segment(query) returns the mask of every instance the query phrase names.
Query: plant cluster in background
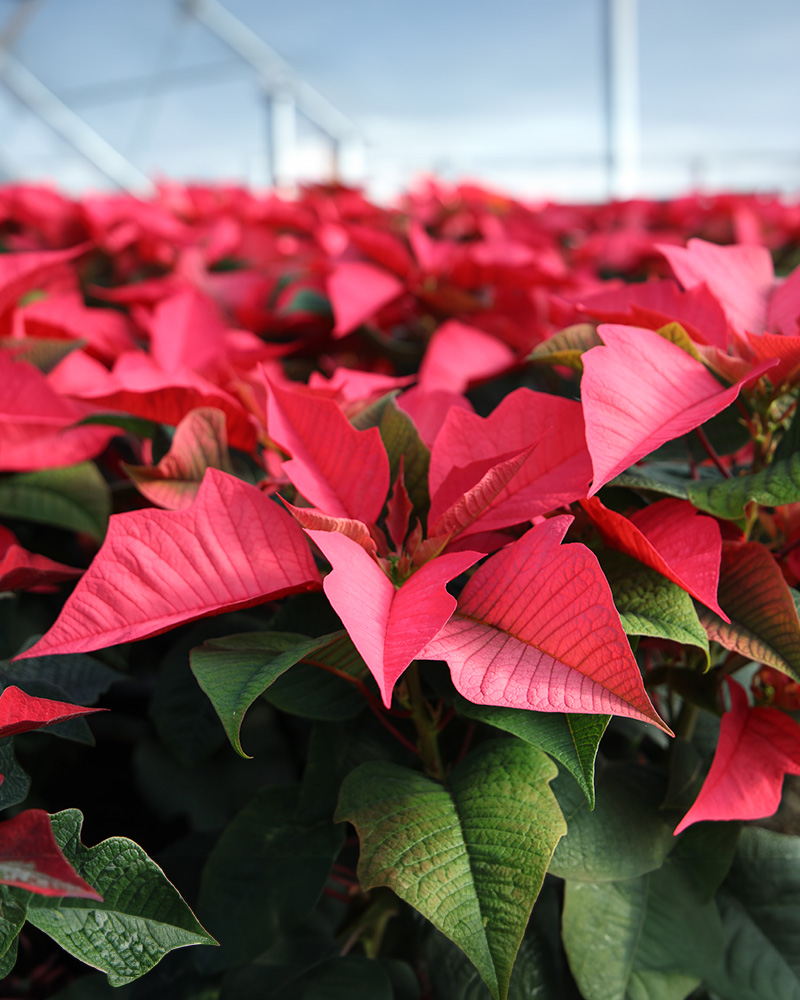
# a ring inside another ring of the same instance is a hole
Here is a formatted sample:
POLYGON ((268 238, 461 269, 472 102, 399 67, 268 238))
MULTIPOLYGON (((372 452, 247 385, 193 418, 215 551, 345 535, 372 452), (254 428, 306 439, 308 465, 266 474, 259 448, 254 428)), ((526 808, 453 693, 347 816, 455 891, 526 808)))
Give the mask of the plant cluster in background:
POLYGON ((800 206, 746 195, 588 206, 526 205, 477 187, 428 184, 388 210, 343 187, 309 187, 291 202, 234 188, 164 185, 150 203, 123 196, 70 200, 40 187, 0 189, 0 809, 0 968, 7 997, 324 1000, 338 996, 376 1000, 785 998, 800 996, 800 812, 784 775, 800 775, 800 418, 800 206))

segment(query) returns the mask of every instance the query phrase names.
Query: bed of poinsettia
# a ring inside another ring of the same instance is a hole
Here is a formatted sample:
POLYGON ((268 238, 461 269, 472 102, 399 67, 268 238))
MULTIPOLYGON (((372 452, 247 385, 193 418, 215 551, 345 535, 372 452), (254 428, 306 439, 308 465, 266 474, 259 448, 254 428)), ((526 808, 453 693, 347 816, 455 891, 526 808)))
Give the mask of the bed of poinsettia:
POLYGON ((234 188, 164 185, 151 203, 124 196, 65 197, 41 187, 0 189, 0 808, 0 964, 6 997, 324 1000, 338 995, 373 1000, 792 998, 800 997, 800 811, 790 776, 800 772, 800 289, 800 205, 748 195, 590 206, 527 205, 476 187, 427 184, 387 210, 352 189, 310 187, 291 202, 234 188))

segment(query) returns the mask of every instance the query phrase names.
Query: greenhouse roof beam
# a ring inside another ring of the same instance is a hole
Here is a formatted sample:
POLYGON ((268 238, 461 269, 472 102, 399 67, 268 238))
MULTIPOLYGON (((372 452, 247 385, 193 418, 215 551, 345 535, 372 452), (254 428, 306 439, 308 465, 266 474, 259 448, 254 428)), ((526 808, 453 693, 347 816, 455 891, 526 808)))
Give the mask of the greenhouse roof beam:
POLYGON ((266 86, 291 94, 300 113, 334 140, 348 140, 358 133, 357 127, 314 88, 294 73, 286 62, 262 39, 251 29, 216 0, 182 0, 186 10, 190 13, 246 62, 260 73, 266 86))
POLYGON ((54 94, 32 73, 6 49, 0 49, 0 79, 13 94, 48 126, 100 172, 117 186, 133 194, 144 195, 152 193, 153 185, 149 178, 122 155, 54 94))

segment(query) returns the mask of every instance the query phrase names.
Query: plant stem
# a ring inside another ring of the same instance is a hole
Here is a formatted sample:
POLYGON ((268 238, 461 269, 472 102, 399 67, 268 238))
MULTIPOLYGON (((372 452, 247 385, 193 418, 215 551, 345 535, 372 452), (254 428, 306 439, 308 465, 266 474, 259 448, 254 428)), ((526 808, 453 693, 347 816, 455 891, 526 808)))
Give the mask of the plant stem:
POLYGON ((725 478, 731 478, 731 473, 724 465, 720 457, 709 440, 705 432, 701 427, 696 427, 695 432, 704 450, 717 468, 725 478))
POLYGON ((413 753, 417 753, 417 747, 392 725, 386 715, 393 715, 403 717, 408 717, 407 713, 395 711, 391 709, 385 709, 381 702, 371 693, 361 679, 338 669, 330 665, 309 659, 306 662, 319 667, 348 682, 354 684, 364 697, 370 709, 378 720, 393 736, 399 742, 413 753))
POLYGON ((422 692, 418 663, 414 660, 406 671, 405 677, 411 711, 411 718, 416 728, 418 736, 418 748, 426 773, 437 780, 442 780, 443 770, 438 744, 438 732, 437 725, 422 692))
POLYGON ((682 739, 686 741, 690 741, 694 732, 699 712, 698 706, 688 701, 684 700, 681 707, 675 727, 675 735, 676 739, 682 739))
POLYGON ((355 923, 347 926, 337 939, 342 942, 339 954, 343 956, 349 953, 356 943, 360 943, 367 957, 374 959, 379 955, 384 934, 389 920, 398 913, 398 900, 394 893, 387 889, 380 887, 370 892, 370 903, 365 911, 356 919, 355 923))
POLYGON ((746 520, 744 530, 745 541, 749 541, 754 527, 758 521, 759 507, 755 500, 746 505, 745 511, 746 515, 746 520))
POLYGON ((751 438, 756 436, 757 433, 757 429, 749 413, 740 398, 736 397, 735 404, 741 414, 751 436, 751 438))
POLYGON ((411 713, 391 708, 385 708, 380 700, 371 693, 359 676, 355 676, 323 662, 317 661, 309 657, 305 658, 303 662, 320 668, 357 687, 360 692, 372 707, 378 710, 382 710, 390 715, 402 718, 409 718, 411 713))

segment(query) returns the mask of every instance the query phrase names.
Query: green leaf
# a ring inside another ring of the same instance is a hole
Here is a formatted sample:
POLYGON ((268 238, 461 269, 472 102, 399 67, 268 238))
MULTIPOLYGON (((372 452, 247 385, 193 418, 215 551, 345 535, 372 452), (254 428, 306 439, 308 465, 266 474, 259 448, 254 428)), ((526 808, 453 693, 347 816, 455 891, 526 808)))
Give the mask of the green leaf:
POLYGON ((390 399, 385 407, 378 426, 390 461, 390 482, 394 483, 399 471, 401 456, 403 460, 404 482, 416 515, 424 523, 430 504, 428 489, 428 476, 430 460, 430 450, 423 442, 412 419, 403 411, 398 408, 394 399, 390 399))
POLYGON ((693 483, 688 486, 688 497, 696 507, 719 517, 736 520, 744 516, 747 504, 754 501, 763 506, 778 506, 800 500, 800 452, 796 452, 790 458, 774 462, 766 468, 756 473, 718 481, 711 484, 693 483))
POLYGON ((111 509, 110 491, 98 468, 90 461, 73 466, 0 476, 0 515, 23 519, 89 534, 100 541, 104 538, 111 509))
POLYGON ((327 823, 306 822, 296 818, 297 788, 263 789, 228 825, 210 855, 203 872, 198 910, 221 943, 219 952, 204 954, 200 959, 206 971, 216 971, 249 961, 269 948, 276 937, 300 923, 314 908, 343 841, 344 828, 327 823))
POLYGON ((521 709, 511 709, 476 705, 458 697, 456 702, 459 714, 505 731, 542 750, 562 764, 574 777, 587 799, 590 809, 594 808, 595 799, 594 780, 595 761, 599 744, 611 716, 539 712, 521 709))
POLYGON ((742 827, 740 822, 709 822, 697 823, 685 830, 678 838, 670 857, 679 862, 703 902, 710 902, 728 874, 737 851, 742 827))
POLYGON ((18 951, 18 936, 14 937, 5 953, 0 958, 0 981, 12 972, 16 964, 18 951))
POLYGON ((302 287, 281 304, 280 315, 290 315, 297 312, 308 312, 326 318, 334 318, 329 301, 322 295, 314 289, 302 287))
MULTIPOLYGON (((365 699, 356 686, 319 667, 324 660, 321 655, 314 658, 315 665, 301 662, 280 676, 263 694, 264 699, 275 708, 293 715, 317 721, 345 721, 356 718, 365 708, 365 699)), ((350 642, 349 637, 345 637, 341 642, 350 642)))
MULTIPOLYGON (((432 927, 423 944, 422 955, 434 1000, 490 1000, 491 994, 476 970, 466 959, 463 953, 439 932, 432 927)), ((509 987, 508 1000, 562 1000, 565 994, 557 973, 555 952, 539 933, 529 927, 519 949, 509 987)))
POLYGON ((47 374, 61 361, 75 350, 82 348, 88 343, 84 340, 71 340, 55 338, 35 337, 28 337, 21 339, 13 337, 1 336, 0 341, 0 350, 9 354, 16 360, 25 360, 47 374))
POLYGON ((414 506, 414 513, 424 524, 430 504, 428 485, 428 477, 430 458, 430 451, 421 439, 412 419, 403 411, 399 409, 395 401, 396 392, 388 394, 357 415, 351 422, 361 431, 373 426, 378 426, 390 463, 390 482, 394 483, 398 474, 402 456, 405 487, 414 506))
MULTIPOLYGON (((715 995, 726 1000, 763 1000, 768 997, 772 1000, 800 1000, 800 982, 794 950, 787 955, 777 948, 761 928, 751 912, 734 896, 723 891, 718 895, 718 907, 722 918, 726 944, 722 957, 717 963, 706 970, 705 981, 715 995)), ((788 925, 797 929, 797 921, 789 917, 788 925)))
POLYGON ((529 363, 552 365, 564 365, 579 372, 583 371, 582 354, 593 347, 602 345, 602 341, 597 332, 594 324, 582 323, 565 328, 538 345, 528 357, 529 363))
MULTIPOLYGON (((201 690, 190 668, 189 653, 194 644, 207 636, 192 634, 197 630, 192 629, 189 636, 191 640, 187 645, 185 633, 161 661, 147 714, 154 725, 162 743, 179 762, 190 768, 205 762, 226 743, 226 735, 220 727, 218 717, 205 693, 201 690)), ((201 628, 196 631, 208 631, 201 628)))
POLYGON ((97 425, 117 427, 121 430, 139 437, 152 439, 162 431, 163 425, 148 419, 115 412, 92 414, 79 421, 78 426, 87 425, 97 425))
POLYGON ((265 700, 282 711, 319 721, 346 721, 354 718, 364 709, 364 697, 355 684, 347 679, 365 677, 372 684, 366 664, 347 633, 340 631, 332 634, 334 638, 315 652, 308 655, 290 671, 283 674, 264 693, 265 700))
POLYGON ((4 779, 0 785, 0 809, 5 809, 23 802, 28 794, 31 782, 30 778, 20 765, 15 755, 13 737, 8 737, 0 740, 0 772, 4 779))
POLYGON ((319 966, 308 977, 304 977, 303 984, 302 1000, 393 1000, 394 993, 387 973, 379 962, 359 955, 347 955, 332 959, 319 966))
POLYGON ((609 553, 601 558, 602 567, 611 587, 613 597, 625 632, 630 635, 648 636, 669 639, 685 645, 694 645, 705 653, 706 666, 710 666, 708 638, 689 595, 678 585, 668 580, 656 571, 618 553, 609 553))
MULTIPOLYGON (((67 654, 28 658, 24 660, 0 660, 0 672, 6 678, 22 686, 28 681, 39 680, 56 685, 67 697, 60 700, 69 700, 76 704, 92 704, 116 682, 126 679, 126 675, 85 654, 67 654)), ((24 645, 28 649, 38 637, 34 636, 24 645)))
POLYGON ((215 944, 162 871, 134 841, 119 837, 110 838, 89 849, 79 841, 83 817, 78 809, 67 809, 51 817, 55 839, 76 871, 104 897, 103 902, 85 899, 30 895, 27 918, 68 952, 87 964, 106 973, 111 985, 122 985, 142 976, 174 949, 196 944, 215 944))
MULTIPOLYGON (((749 443, 752 438, 736 407, 730 406, 702 424, 703 431, 718 455, 732 455, 749 443)), ((658 448, 648 456, 653 463, 685 462, 690 455, 697 464, 708 460, 708 454, 698 435, 693 432, 667 442, 658 448)), ((718 478, 718 473, 709 469, 708 472, 718 478)))
POLYGON ((332 820, 336 810, 341 784, 348 773, 367 761, 383 760, 403 765, 416 761, 416 755, 388 735, 386 730, 378 721, 375 715, 371 713, 353 724, 324 721, 315 723, 309 739, 297 813, 299 818, 332 820))
POLYGON ((706 970, 705 981, 714 992, 727 1000, 800 1000, 800 838, 755 827, 745 827, 742 832, 738 854, 718 898, 727 940, 722 958, 706 970))
POLYGON ((397 959, 380 958, 380 962, 389 977, 393 992, 393 1000, 421 1000, 420 985, 417 975, 408 963, 397 959))
POLYGON ((703 362, 702 356, 700 355, 685 328, 679 322, 671 322, 655 331, 662 337, 679 347, 695 360, 703 362))
POLYGON ((24 891, 17 890, 5 885, 0 885, 0 978, 6 977, 16 964, 18 935, 26 919, 27 899, 31 894, 24 891))
POLYGON ((661 775, 644 767, 619 764, 608 765, 597 780, 595 810, 590 812, 585 798, 571 782, 560 776, 553 787, 567 823, 568 833, 558 844, 549 869, 551 873, 566 879, 597 882, 615 881, 637 877, 660 867, 674 844, 674 823, 669 823, 659 809, 665 788, 661 775))
POLYGON ((615 487, 626 487, 637 490, 646 490, 674 497, 680 499, 688 499, 688 487, 692 480, 680 473, 685 469, 684 465, 663 463, 659 464, 654 463, 642 466, 634 466, 616 476, 608 485, 615 487))
MULTIPOLYGON (((785 430, 773 455, 773 461, 776 462, 788 459, 794 454, 800 450, 800 419, 798 419, 798 411, 796 405, 789 425, 785 430)), ((787 404, 792 406, 792 397, 795 404, 798 400, 798 393, 796 388, 791 397, 787 397, 787 404)))
POLYGON ((362 844, 357 876, 364 890, 385 884, 419 911, 467 954, 496 998, 505 1000, 516 953, 554 848, 566 828, 549 784, 555 774, 555 766, 545 754, 517 740, 494 740, 481 745, 456 766, 449 778, 450 790, 419 773, 389 763, 368 762, 349 774, 343 784, 336 818, 353 822, 362 844))
POLYGON ((724 544, 718 598, 721 607, 731 619, 730 625, 706 608, 696 604, 700 620, 710 639, 757 662, 772 666, 800 681, 800 618, 791 592, 772 554, 757 541, 744 544, 724 544))
POLYGON ((191 668, 200 686, 211 701, 235 750, 243 757, 248 757, 241 746, 239 734, 243 718, 252 703, 283 673, 300 660, 339 638, 340 632, 314 639, 291 633, 272 632, 252 632, 208 640, 201 646, 191 651, 191 668))
POLYGON ((700 983, 704 968, 716 959, 723 946, 723 930, 715 904, 702 901, 678 863, 670 860, 662 868, 634 879, 611 882, 569 881, 566 888, 563 918, 563 939, 571 970, 585 1000, 683 1000, 700 983))
POLYGON ((193 649, 206 641, 223 639, 233 631, 244 631, 262 626, 264 622, 251 613, 244 611, 200 620, 174 633, 174 639, 161 659, 149 707, 148 714, 156 729, 161 742, 174 758, 190 770, 208 760, 227 743, 227 737, 212 703, 198 684, 190 666, 190 655, 193 649))

